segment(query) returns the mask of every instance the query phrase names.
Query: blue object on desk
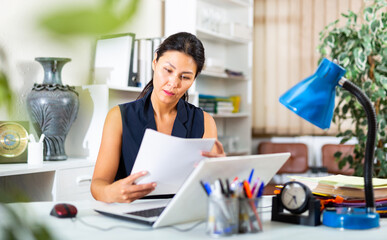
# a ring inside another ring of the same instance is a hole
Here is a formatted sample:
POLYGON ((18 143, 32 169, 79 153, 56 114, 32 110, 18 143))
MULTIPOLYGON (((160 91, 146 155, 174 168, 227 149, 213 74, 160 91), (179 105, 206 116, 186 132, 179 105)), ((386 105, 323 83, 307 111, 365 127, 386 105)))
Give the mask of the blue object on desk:
POLYGON ((338 208, 335 210, 325 210, 323 213, 323 224, 327 226, 336 228, 353 229, 363 230, 372 228, 379 227, 379 214, 372 212, 367 212, 365 208, 350 208, 344 207, 342 208, 338 208))

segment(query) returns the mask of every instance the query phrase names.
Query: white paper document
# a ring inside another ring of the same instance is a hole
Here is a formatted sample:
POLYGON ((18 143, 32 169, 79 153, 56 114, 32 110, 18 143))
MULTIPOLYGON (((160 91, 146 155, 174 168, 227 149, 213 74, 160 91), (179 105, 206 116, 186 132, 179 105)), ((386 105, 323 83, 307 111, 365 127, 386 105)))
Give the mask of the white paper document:
POLYGON ((204 158, 201 154, 201 151, 211 151, 212 148, 215 142, 214 138, 209 139, 193 138, 180 138, 164 134, 151 129, 147 129, 143 139, 135 162, 132 171, 134 173, 145 170, 149 173, 135 182, 138 184, 153 182, 157 183, 156 189, 148 195, 154 195, 175 194, 193 170, 196 164, 204 158))

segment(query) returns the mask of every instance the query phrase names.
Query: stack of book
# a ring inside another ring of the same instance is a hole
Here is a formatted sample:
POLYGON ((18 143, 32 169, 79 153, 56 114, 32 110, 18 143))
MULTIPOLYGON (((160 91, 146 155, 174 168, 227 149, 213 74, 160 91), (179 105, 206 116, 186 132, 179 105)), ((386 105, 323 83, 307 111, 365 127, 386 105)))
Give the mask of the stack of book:
POLYGON ((228 97, 222 97, 211 95, 207 95, 199 94, 199 107, 203 109, 205 111, 209 113, 220 114, 230 114, 234 112, 234 106, 232 100, 228 97))
MULTIPOLYGON (((300 176, 292 177, 292 179, 302 183, 309 187, 315 196, 326 202, 325 207, 365 207, 365 202, 364 179, 363 177, 340 175, 329 175, 331 176, 317 177, 302 177, 300 176), (338 201, 335 199, 341 199, 338 201)), ((375 204, 377 209, 381 216, 387 216, 387 179, 373 178, 373 184, 375 204)))

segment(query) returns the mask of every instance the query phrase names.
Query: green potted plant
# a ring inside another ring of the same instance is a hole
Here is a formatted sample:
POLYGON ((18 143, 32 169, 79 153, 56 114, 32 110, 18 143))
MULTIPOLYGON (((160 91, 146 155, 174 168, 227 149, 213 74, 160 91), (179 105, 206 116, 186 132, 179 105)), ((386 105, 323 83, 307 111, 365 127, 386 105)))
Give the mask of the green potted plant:
MULTIPOLYGON (((320 43, 318 50, 321 56, 320 62, 325 57, 332 59, 337 59, 339 64, 347 70, 345 77, 351 81, 364 91, 373 103, 377 117, 377 139, 375 153, 374 176, 385 178, 387 177, 387 160, 386 162, 387 148, 386 144, 387 136, 387 96, 387 14, 386 10, 387 4, 386 0, 375 0, 365 6, 365 8, 360 15, 351 11, 342 15, 346 20, 345 26, 338 27, 339 19, 328 25, 320 32, 320 43)), ((348 156, 343 157, 341 152, 336 152, 335 157, 340 168, 344 166, 348 163, 355 171, 354 175, 363 176, 363 166, 362 161, 364 158, 367 129, 367 122, 366 115, 361 106, 353 96, 348 92, 336 87, 339 100, 335 110, 333 122, 338 123, 339 131, 336 137, 342 137, 341 143, 345 143, 352 138, 356 138, 358 142, 355 146, 354 154, 355 158, 348 156), (352 122, 353 129, 342 129, 341 124, 349 118, 352 122)))

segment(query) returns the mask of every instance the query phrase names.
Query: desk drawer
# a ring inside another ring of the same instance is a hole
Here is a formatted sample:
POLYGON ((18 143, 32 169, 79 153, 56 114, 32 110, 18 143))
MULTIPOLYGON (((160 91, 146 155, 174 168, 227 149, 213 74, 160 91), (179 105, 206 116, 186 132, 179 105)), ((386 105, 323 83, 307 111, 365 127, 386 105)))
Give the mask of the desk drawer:
POLYGON ((93 171, 94 167, 80 167, 82 168, 77 168, 57 170, 56 181, 56 192, 57 200, 84 200, 83 198, 85 194, 90 193, 90 188, 93 171), (78 195, 81 199, 76 199, 78 195))

